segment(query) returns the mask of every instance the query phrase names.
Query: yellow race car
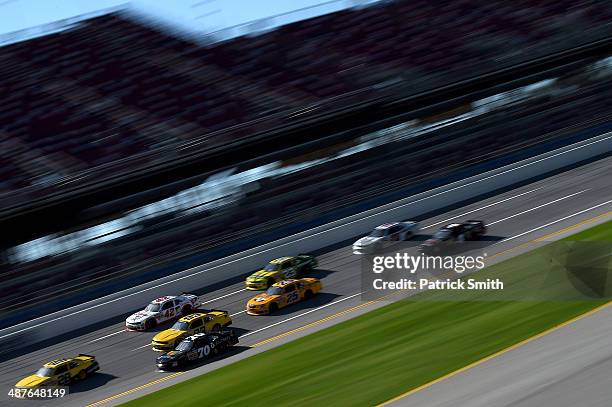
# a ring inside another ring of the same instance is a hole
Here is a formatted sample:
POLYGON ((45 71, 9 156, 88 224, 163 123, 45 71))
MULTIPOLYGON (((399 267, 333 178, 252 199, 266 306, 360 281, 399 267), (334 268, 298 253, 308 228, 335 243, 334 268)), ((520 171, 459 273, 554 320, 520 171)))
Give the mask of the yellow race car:
POLYGON ((310 298, 316 294, 322 289, 322 285, 319 279, 313 278, 303 278, 301 279, 295 279, 285 280, 275 283, 265 292, 249 300, 247 304, 246 311, 249 315, 263 315, 272 313, 279 309, 302 300, 310 298))
POLYGON ((270 287, 275 283, 284 279, 295 278, 301 277, 306 273, 313 270, 317 267, 317 259, 312 255, 300 254, 302 255, 282 257, 271 261, 262 269, 247 277, 246 282, 246 288, 250 290, 264 290, 270 287))
POLYGON ((76 357, 60 359, 51 361, 43 365, 36 373, 25 378, 16 383, 15 388, 20 389, 31 389, 43 386, 66 386, 76 380, 84 380, 90 375, 99 370, 99 365, 94 356, 81 354, 76 357))
POLYGON ((176 345, 183 339, 189 336, 202 332, 220 331, 224 327, 231 325, 232 321, 227 311, 213 310, 204 312, 191 314, 181 318, 169 329, 163 331, 154 336, 152 342, 152 348, 156 351, 170 351, 174 350, 176 345))

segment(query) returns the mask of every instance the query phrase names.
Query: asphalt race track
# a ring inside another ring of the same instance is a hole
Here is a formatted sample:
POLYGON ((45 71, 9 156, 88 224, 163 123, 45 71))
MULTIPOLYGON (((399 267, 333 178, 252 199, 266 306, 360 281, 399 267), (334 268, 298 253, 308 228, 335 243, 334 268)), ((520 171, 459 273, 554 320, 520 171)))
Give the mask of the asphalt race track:
MULTIPOLYGON (((155 370, 154 359, 158 354, 150 349, 150 341, 154 333, 125 332, 120 322, 83 335, 76 334, 73 338, 0 363, 0 405, 62 405, 115 405, 254 353, 380 306, 382 302, 364 303, 361 299, 360 258, 351 252, 350 244, 319 255, 319 268, 313 275, 322 278, 323 292, 309 302, 299 303, 272 316, 249 316, 244 313, 245 302, 255 293, 244 290, 243 282, 203 294, 204 307, 228 310, 233 316, 233 325, 241 334, 241 347, 234 355, 179 374, 163 373, 155 370), (7 395, 10 388, 21 378, 34 372, 46 361, 57 358, 73 356, 78 353, 94 354, 100 362, 101 370, 86 381, 72 386, 70 395, 65 399, 41 402, 37 401, 11 400, 7 395)), ((488 251, 489 255, 504 252, 527 241, 543 237, 548 238, 550 234, 608 212, 612 211, 612 157, 603 159, 453 210, 422 221, 423 234, 431 233, 450 220, 481 219, 488 223, 491 242, 488 251)), ((611 365, 600 358, 610 358, 610 353, 597 354, 595 350, 605 348, 603 343, 593 343, 589 355, 595 362, 601 362, 604 370, 611 365)), ((493 393, 486 406, 506 405, 501 393, 493 393)), ((610 335, 593 336, 590 341, 603 341, 609 347, 610 335)), ((525 381, 521 391, 526 394, 533 390, 524 376, 515 378, 525 381)), ((604 371, 589 380, 609 380, 609 375, 604 371)), ((496 371, 489 369, 487 375, 494 378, 504 365, 498 365, 496 371)), ((548 406, 547 399, 534 399, 536 405, 548 406)), ((553 341, 546 346, 551 349, 564 343, 553 341)), ((551 357, 562 358, 564 353, 550 353, 551 357)), ((520 253, 518 249, 498 259, 520 253)), ((558 381, 562 379, 572 381, 572 377, 555 377, 558 381)), ((600 216, 598 223, 612 217, 600 216)), ((513 359, 516 364, 520 362, 520 356, 513 359)), ((558 375, 564 375, 564 370, 558 370, 558 375)), ((420 405, 434 405, 424 402, 420 405)), ((157 329, 167 329, 167 325, 157 329)))
POLYGON ((471 369, 389 404, 393 406, 428 407, 529 407, 533 406, 552 407, 609 407, 612 394, 612 379, 610 375, 612 368, 612 306, 604 309, 499 356, 471 369))

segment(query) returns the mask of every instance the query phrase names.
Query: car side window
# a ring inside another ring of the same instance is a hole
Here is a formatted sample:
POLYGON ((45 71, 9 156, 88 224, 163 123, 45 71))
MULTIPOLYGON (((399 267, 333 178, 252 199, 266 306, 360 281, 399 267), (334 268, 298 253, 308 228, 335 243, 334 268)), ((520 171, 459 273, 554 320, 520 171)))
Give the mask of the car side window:
POLYGON ((295 285, 293 284, 291 284, 287 286, 284 289, 284 293, 290 293, 294 291, 295 289, 295 285))
POLYGON ((68 369, 68 367, 67 363, 56 368, 55 374, 57 375, 61 374, 66 373, 68 369))
POLYGON ((193 329, 197 328, 201 326, 202 326, 203 321, 202 319, 198 319, 194 321, 191 324, 190 328, 193 329))
POLYGON ((168 301, 164 303, 162 307, 162 311, 165 310, 169 309, 173 307, 173 301, 168 301))
POLYGON ((74 361, 71 361, 69 364, 69 368, 72 369, 77 367, 78 366, 78 362, 74 361))

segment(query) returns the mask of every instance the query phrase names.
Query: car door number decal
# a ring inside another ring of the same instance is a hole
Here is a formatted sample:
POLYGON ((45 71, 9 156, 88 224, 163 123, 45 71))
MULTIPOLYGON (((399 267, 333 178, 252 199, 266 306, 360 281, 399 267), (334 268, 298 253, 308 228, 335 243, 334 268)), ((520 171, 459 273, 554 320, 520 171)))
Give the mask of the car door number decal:
POLYGON ((292 291, 294 292, 289 293, 287 297, 287 302, 290 303, 296 302, 298 299, 298 295, 297 291, 292 291))

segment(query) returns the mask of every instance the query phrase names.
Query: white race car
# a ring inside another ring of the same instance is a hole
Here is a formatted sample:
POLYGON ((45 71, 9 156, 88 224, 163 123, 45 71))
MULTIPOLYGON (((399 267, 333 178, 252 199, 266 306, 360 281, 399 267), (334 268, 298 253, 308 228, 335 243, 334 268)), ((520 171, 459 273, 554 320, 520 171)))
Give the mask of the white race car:
POLYGON ((410 221, 398 222, 384 224, 377 227, 368 235, 356 241, 353 245, 353 254, 365 254, 377 252, 382 248, 383 242, 388 241, 403 241, 408 240, 414 236, 419 230, 418 222, 410 221))
POLYGON ((154 328, 158 324, 174 319, 180 316, 184 316, 190 314, 201 305, 198 296, 193 294, 184 293, 177 296, 164 296, 151 301, 144 310, 134 313, 126 319, 126 329, 131 330, 141 331, 154 328))

